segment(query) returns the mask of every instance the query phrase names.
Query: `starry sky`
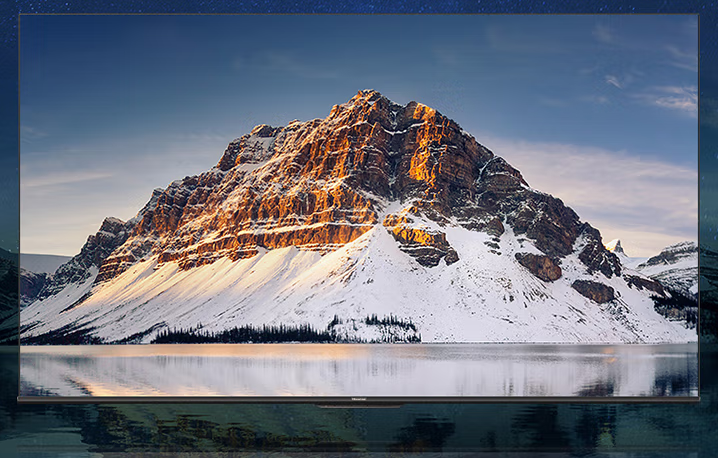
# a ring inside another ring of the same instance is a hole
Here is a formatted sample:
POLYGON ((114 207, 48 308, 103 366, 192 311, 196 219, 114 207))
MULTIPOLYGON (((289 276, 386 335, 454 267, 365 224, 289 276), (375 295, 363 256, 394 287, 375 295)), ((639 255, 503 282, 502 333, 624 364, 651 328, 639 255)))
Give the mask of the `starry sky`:
POLYGON ((154 188, 167 186, 171 181, 207 170, 217 163, 228 142, 262 123, 277 125, 327 116, 332 106, 349 100, 359 89, 374 88, 399 104, 417 100, 440 111, 518 169, 532 187, 556 195, 602 232, 605 242, 618 237, 629 256, 651 256, 670 243, 697 239, 698 199, 698 170, 698 18, 694 15, 570 16, 22 16, 20 22, 20 164, 21 250, 27 253, 74 255, 107 215, 128 220, 145 204, 154 188))

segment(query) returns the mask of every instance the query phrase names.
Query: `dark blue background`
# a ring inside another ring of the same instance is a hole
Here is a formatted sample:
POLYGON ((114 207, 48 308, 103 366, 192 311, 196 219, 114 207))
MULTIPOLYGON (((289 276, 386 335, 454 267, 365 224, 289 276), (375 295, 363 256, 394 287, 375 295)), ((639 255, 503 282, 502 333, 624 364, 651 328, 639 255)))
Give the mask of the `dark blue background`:
MULTIPOLYGON (((703 344, 701 362, 702 380, 700 405, 593 405, 589 404, 411 405, 392 410, 348 409, 323 410, 311 405, 232 405, 16 406, 17 347, 0 348, 0 450, 10 456, 89 456, 89 452, 179 452, 245 451, 324 452, 332 456, 347 450, 390 452, 482 451, 488 453, 515 452, 519 456, 533 456, 532 452, 556 453, 548 456, 619 456, 623 453, 634 453, 638 456, 718 456, 718 443, 714 428, 718 421, 717 354, 713 346, 703 344)), ((22 1, 0 5, 0 184, 0 246, 18 250, 18 173, 17 46, 19 13, 487 13, 700 13, 700 193, 701 242, 713 245, 718 221, 714 196, 718 196, 718 32, 718 6, 713 2, 679 0, 634 2, 612 1, 445 1, 355 2, 340 4, 324 1, 304 6, 299 2, 264 1, 236 2, 227 0, 189 1, 22 1)))

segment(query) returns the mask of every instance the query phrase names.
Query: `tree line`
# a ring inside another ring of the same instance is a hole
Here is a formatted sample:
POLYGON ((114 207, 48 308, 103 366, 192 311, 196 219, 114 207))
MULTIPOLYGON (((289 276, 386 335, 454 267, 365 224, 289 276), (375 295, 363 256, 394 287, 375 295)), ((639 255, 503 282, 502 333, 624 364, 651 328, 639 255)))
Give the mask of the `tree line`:
POLYGON ((334 342, 335 338, 333 334, 327 331, 316 331, 309 323, 296 326, 281 325, 263 325, 259 327, 248 325, 214 332, 198 328, 164 330, 159 332, 151 343, 269 343, 292 342, 334 342))
MULTIPOLYGON (((211 331, 204 329, 201 323, 198 327, 162 329, 150 343, 168 343, 192 344, 197 343, 271 343, 294 342, 329 343, 339 343, 344 341, 338 336, 334 327, 345 322, 335 314, 332 320, 328 325, 326 331, 318 330, 307 324, 295 326, 283 324, 255 326, 245 325, 219 331, 211 331)), ((404 320, 392 315, 380 319, 376 314, 369 315, 363 320, 365 324, 377 326, 382 325, 396 327, 417 332, 416 326, 409 320, 404 320)), ((405 342, 421 342, 421 335, 411 335, 406 337, 405 342)), ((365 339, 353 338, 351 342, 366 343, 365 339)))

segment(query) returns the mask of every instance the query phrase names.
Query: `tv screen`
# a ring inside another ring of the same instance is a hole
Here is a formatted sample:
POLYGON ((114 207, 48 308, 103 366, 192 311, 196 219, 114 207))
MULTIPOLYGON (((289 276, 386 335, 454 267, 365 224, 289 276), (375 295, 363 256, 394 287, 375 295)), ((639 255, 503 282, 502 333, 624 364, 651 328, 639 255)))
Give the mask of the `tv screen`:
POLYGON ((312 402, 474 401, 508 399, 698 400, 697 15, 606 16, 272 16, 21 15, 20 33, 21 239, 20 400, 28 402, 105 402, 175 399, 312 402))

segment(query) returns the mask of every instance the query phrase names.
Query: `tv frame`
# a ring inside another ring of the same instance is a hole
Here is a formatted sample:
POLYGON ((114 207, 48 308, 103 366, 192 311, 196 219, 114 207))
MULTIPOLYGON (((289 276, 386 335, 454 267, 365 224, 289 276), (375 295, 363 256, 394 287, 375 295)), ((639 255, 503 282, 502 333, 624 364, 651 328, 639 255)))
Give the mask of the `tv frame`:
MULTIPOLYGON (((181 403, 196 404, 258 403, 287 404, 313 404, 323 408, 398 408, 405 404, 446 404, 469 403, 492 404, 498 403, 517 404, 548 404, 557 403, 604 404, 643 404, 647 403, 684 404, 695 404, 701 401, 700 395, 696 396, 621 396, 599 397, 555 396, 517 396, 513 397, 499 396, 325 396, 164 396, 17 396, 18 404, 175 404, 181 403)), ((171 15, 184 16, 199 15, 203 16, 209 14, 165 13, 122 13, 134 16, 157 15, 164 16, 171 15)), ((697 341, 698 353, 698 385, 700 394, 700 313, 696 329, 699 337, 697 341)), ((675 16, 681 15, 698 17, 697 42, 700 36, 700 13, 664 13, 675 16)), ((64 14, 38 13, 20 13, 19 17, 26 16, 49 15, 59 16, 64 14)), ((697 119, 697 134, 700 139, 700 119, 697 119)), ((698 170, 700 173, 700 144, 697 158, 699 158, 698 170)), ((698 198, 700 203, 700 186, 697 182, 698 198)), ((698 295, 698 308, 700 312, 700 289, 698 295)), ((105 16, 112 13, 97 13, 98 16, 105 16)), ((21 349, 20 340, 18 326, 18 345, 21 349)), ((697 77, 700 81, 700 64, 697 77)), ((700 82, 697 91, 700 95, 700 82)), ((700 234, 700 217, 698 230, 700 234)), ((700 272, 700 255, 698 267, 700 272)), ((18 103, 18 118, 20 107, 18 103)), ((19 351, 18 363, 21 355, 19 351)), ((564 15, 577 15, 570 13, 564 15)), ((18 70, 20 65, 18 58, 18 70)), ((77 15, 73 13, 66 15, 77 15)))

